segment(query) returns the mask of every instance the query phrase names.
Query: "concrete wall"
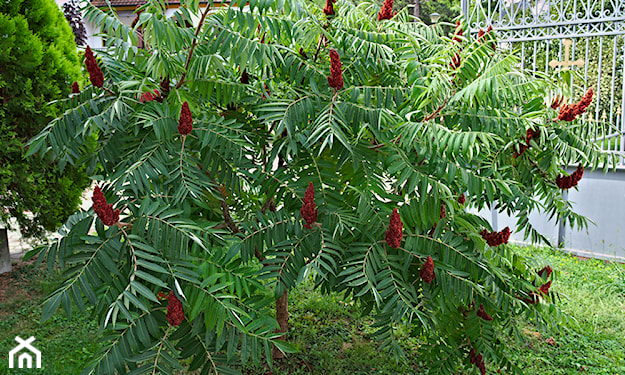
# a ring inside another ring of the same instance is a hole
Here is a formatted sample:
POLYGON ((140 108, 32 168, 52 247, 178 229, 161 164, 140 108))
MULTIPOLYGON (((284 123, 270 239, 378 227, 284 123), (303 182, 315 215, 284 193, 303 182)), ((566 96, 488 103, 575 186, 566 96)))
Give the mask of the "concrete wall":
MULTIPOLYGON (((547 215, 539 212, 531 212, 530 221, 539 232, 556 244, 558 240, 559 230, 563 238, 564 249, 579 255, 596 258, 613 259, 620 261, 625 261, 625 168, 621 168, 606 174, 600 171, 591 172, 585 171, 583 177, 578 186, 578 190, 572 189, 568 190, 568 199, 572 204, 574 211, 593 221, 585 231, 574 230, 569 227, 560 228, 557 222, 547 220, 547 215)), ((516 226, 516 219, 508 216, 504 213, 493 213, 489 211, 480 211, 480 216, 486 218, 497 231, 509 226, 513 231, 516 226)), ((510 236, 512 241, 525 243, 523 237, 523 233, 514 233, 510 236)), ((570 173, 575 169, 571 168, 567 171, 570 173)))

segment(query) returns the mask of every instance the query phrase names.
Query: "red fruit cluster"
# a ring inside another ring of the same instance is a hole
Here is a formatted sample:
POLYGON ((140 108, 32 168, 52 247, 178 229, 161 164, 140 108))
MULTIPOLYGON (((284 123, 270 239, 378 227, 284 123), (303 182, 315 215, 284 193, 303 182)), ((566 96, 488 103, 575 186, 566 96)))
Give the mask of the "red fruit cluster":
POLYGON ((174 326, 178 326, 181 324, 185 317, 182 304, 175 294, 171 291, 168 297, 168 301, 169 303, 167 309, 167 319, 170 325, 174 326))
POLYGON ((534 130, 530 128, 531 129, 527 129, 526 134, 525 144, 520 144, 519 147, 519 151, 514 153, 513 156, 515 158, 522 155, 530 146, 530 140, 532 139, 536 139, 540 137, 540 131, 538 128, 535 132, 534 130))
POLYGON ((464 205, 466 201, 466 197, 465 197, 464 193, 461 193, 457 200, 459 204, 464 205))
POLYGON ((483 304, 480 304, 479 308, 477 311, 477 316, 487 321, 491 321, 494 319, 489 315, 488 315, 484 309, 483 304))
POLYGON ((498 232, 488 232, 485 230, 481 231, 480 233, 483 239, 487 242, 489 246, 494 247, 498 246, 502 244, 507 244, 511 233, 509 227, 505 227, 502 231, 498 232))
POLYGON ((396 13, 397 12, 393 13, 392 8, 393 10, 393 0, 385 0, 381 9, 378 14, 378 21, 386 20, 390 20, 396 13))
POLYGON ((299 52, 299 53, 306 61, 308 58, 308 57, 305 51, 304 51, 303 47, 300 47, 299 52))
POLYGON ((169 297, 163 292, 159 292, 157 295, 157 300, 160 301, 166 300, 169 297))
POLYGON ((79 85, 77 81, 74 81, 71 87, 72 89, 72 94, 76 94, 81 92, 80 91, 79 85))
MULTIPOLYGON (((492 41, 491 44, 491 48, 494 50, 492 51, 496 51, 497 47, 497 45, 495 41, 492 41)), ((489 25, 488 30, 487 28, 486 34, 490 34, 492 31, 493 30, 492 25, 489 25)))
POLYGON ((546 274, 545 278, 549 278, 552 273, 552 268, 549 266, 544 266, 539 272, 538 270, 538 275, 541 277, 543 277, 543 274, 546 273, 546 274))
POLYGON ((160 82, 160 86, 162 94, 163 97, 167 97, 170 90, 170 81, 169 76, 167 76, 160 82))
POLYGON ((568 176, 564 176, 560 175, 556 177, 556 184, 559 188, 567 190, 577 185, 581 179, 584 171, 584 167, 580 164, 577 168, 572 174, 568 176))
POLYGON ((316 222, 318 213, 314 199, 315 195, 313 183, 310 182, 306 190, 302 208, 300 209, 300 213, 303 219, 307 223, 302 226, 307 229, 311 229, 312 227, 311 225, 316 222))
POLYGON ((549 282, 543 284, 539 289, 539 291, 545 295, 547 295, 549 291, 551 285, 551 281, 547 281, 549 282))
POLYGON ((574 120, 577 116, 583 114, 592 102, 592 98, 594 93, 591 87, 584 96, 583 95, 578 103, 569 104, 565 104, 561 106, 558 117, 558 120, 565 121, 569 122, 574 120))
POLYGON ((140 103, 145 103, 153 101, 153 100, 162 101, 160 97, 160 92, 156 89, 152 92, 154 93, 150 92, 142 93, 139 99, 140 103))
MULTIPOLYGON (((536 304, 539 300, 539 296, 540 294, 535 292, 531 292, 529 293, 528 294, 529 298, 523 298, 523 301, 529 304, 536 304)), ((551 285, 551 281, 547 281, 549 282, 542 284, 538 290, 545 297, 548 293, 551 285)))
POLYGON ((342 89, 344 84, 342 74, 342 65, 338 53, 335 49, 331 49, 329 55, 330 53, 331 65, 331 76, 327 77, 328 82, 330 87, 334 88, 334 89, 338 90, 342 89))
MULTIPOLYGON (((446 208, 444 204, 441 204, 439 218, 439 220, 445 218, 446 216, 446 208)), ((437 227, 437 224, 439 223, 435 223, 434 226, 429 233, 430 236, 432 236, 437 227)))
POLYGON ((463 30, 459 19, 456 23, 456 27, 455 29, 453 41, 456 42, 461 43, 462 41, 463 30))
POLYGON ((564 96, 557 95, 552 99, 551 106, 552 109, 557 109, 561 107, 564 102, 564 96))
POLYGON ((246 69, 244 69, 242 73, 240 78, 240 82, 243 84, 249 84, 249 74, 248 74, 246 69))
POLYGON ((190 111, 189 106, 187 101, 185 101, 182 106, 179 122, 178 128, 180 135, 186 135, 190 134, 193 128, 192 123, 192 116, 190 111))
POLYGON ((326 5, 323 11, 326 16, 334 15, 335 14, 334 10, 333 5, 335 1, 333 0, 326 0, 326 5))
POLYGON ((470 363, 473 364, 479 369, 481 374, 484 375, 486 374, 485 365, 482 355, 477 353, 475 349, 471 349, 470 352, 470 363))
POLYGON ((92 198, 94 211, 103 223, 108 226, 112 226, 119 221, 119 210, 113 210, 112 204, 107 204, 106 198, 99 187, 100 186, 96 186, 92 198))
MULTIPOLYGON (((491 33, 493 29, 492 26, 489 26, 489 27, 485 33, 482 29, 479 29, 478 34, 478 42, 482 43, 486 42, 487 38, 487 35, 491 33)), ((496 43, 492 41, 491 46, 494 49, 492 50, 496 50, 496 43)))
POLYGON ((385 234, 385 238, 387 245, 395 249, 399 248, 401 241, 403 237, 403 225, 397 208, 395 208, 392 213, 390 217, 389 227, 385 234))
POLYGON ((90 47, 88 45, 85 51, 85 61, 86 67, 90 77, 90 80, 93 86, 101 88, 104 82, 103 74, 97 63, 97 62, 90 47))
POLYGON ((456 69, 460 67, 461 63, 461 57, 459 53, 455 53, 455 54, 452 58, 450 65, 451 68, 455 70, 456 69))
POLYGON ((431 283, 435 278, 434 263, 432 258, 428 254, 428 256, 419 274, 422 280, 426 283, 431 283))

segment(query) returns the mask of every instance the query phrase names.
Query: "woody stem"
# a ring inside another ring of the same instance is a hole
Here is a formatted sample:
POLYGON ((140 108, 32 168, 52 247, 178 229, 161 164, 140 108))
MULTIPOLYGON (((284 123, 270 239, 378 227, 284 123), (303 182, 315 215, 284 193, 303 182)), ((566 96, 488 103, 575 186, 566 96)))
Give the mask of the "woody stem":
POLYGON ((178 83, 176 84, 175 89, 179 89, 183 84, 187 74, 191 59, 198 42, 198 37, 201 29, 205 21, 205 19, 210 9, 210 5, 207 5, 203 13, 195 32, 195 36, 194 38, 187 57, 184 68, 184 71, 178 83))

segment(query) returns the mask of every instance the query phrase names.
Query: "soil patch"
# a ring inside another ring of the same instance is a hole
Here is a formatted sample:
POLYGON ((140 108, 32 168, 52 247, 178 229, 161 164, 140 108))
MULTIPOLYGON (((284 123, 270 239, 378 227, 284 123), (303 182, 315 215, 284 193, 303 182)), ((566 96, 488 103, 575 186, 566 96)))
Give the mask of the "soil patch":
POLYGON ((38 297, 36 291, 31 287, 32 277, 36 277, 37 272, 32 269, 34 261, 24 262, 13 265, 13 271, 0 275, 0 319, 13 313, 12 308, 15 304, 38 297))

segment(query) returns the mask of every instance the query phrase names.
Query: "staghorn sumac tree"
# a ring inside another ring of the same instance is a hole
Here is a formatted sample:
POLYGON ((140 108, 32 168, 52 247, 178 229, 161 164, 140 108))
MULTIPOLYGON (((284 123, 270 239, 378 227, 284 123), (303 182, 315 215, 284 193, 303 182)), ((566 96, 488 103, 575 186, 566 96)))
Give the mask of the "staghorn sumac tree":
POLYGON ((494 32, 482 32, 479 39, 469 39, 459 23, 452 36, 440 35, 439 28, 408 21, 407 11, 379 18, 380 6, 334 1, 330 13, 313 2, 293 1, 250 3, 248 7, 200 8, 197 1, 184 1, 173 17, 165 17, 158 1, 147 1, 133 25, 142 29, 145 49, 135 48, 135 33, 115 16, 85 3, 86 19, 108 28, 108 47, 91 60, 89 70, 103 77, 102 88, 90 86, 64 101, 64 112, 30 143, 29 152, 48 155, 63 164, 83 165, 99 182, 92 211, 76 213, 61 230, 62 238, 39 251, 39 259, 62 264, 68 280, 48 298, 42 314, 45 321, 62 304, 67 312, 91 302, 109 345, 91 362, 85 373, 146 373, 201 369, 201 373, 235 373, 233 363, 269 361, 295 349, 281 339, 288 328, 288 292, 311 274, 320 290, 342 292, 375 318, 375 339, 399 360, 406 355, 394 335, 401 324, 424 340, 418 352, 431 373, 478 372, 504 367, 520 372, 505 356, 500 337, 517 331, 517 319, 528 316, 547 323, 559 315, 552 313, 551 273, 539 272, 505 246, 512 231, 523 231, 535 241, 544 240, 528 221, 529 212, 536 209, 580 227, 587 221, 572 211, 555 182, 567 164, 580 163, 592 169, 607 160, 589 140, 592 129, 578 121, 561 121, 551 103, 555 85, 518 70, 516 57, 495 51, 494 32), (491 207, 517 215, 518 226, 495 233, 475 211, 491 207), (193 27, 179 20, 196 20, 193 27))

